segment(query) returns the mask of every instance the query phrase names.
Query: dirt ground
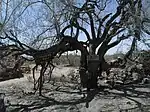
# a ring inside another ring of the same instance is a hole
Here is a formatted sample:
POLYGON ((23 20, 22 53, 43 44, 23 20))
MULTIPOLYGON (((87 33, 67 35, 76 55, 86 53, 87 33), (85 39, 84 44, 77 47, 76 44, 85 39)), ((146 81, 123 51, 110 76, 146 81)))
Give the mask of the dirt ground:
MULTIPOLYGON (((85 90, 83 88, 82 92, 78 89, 77 84, 78 83, 72 83, 65 81, 67 80, 62 81, 62 77, 67 79, 67 76, 77 70, 77 68, 69 67, 65 67, 59 66, 61 67, 56 67, 52 75, 53 77, 52 81, 49 83, 46 82, 44 85, 42 93, 43 93, 43 97, 38 95, 38 90, 34 95, 32 74, 24 74, 24 77, 19 79, 14 79, 6 81, 0 82, 0 93, 4 93, 5 95, 5 101, 7 109, 7 112, 150 112, 150 84, 142 85, 119 86, 114 89, 102 88, 101 86, 98 90, 94 90, 89 93, 88 98, 86 98, 85 90), (90 104, 88 108, 86 108, 86 104, 90 104)), ((38 72, 36 72, 36 76, 38 77, 38 72)))

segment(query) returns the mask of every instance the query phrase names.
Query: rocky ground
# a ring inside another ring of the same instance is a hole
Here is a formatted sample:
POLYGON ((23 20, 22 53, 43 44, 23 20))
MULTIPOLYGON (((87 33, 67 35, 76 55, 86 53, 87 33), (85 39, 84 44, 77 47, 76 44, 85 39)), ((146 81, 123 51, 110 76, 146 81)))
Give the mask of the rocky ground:
MULTIPOLYGON (((150 112, 150 84, 146 84, 142 85, 142 84, 135 85, 117 86, 117 87, 113 89, 105 88, 100 87, 98 90, 94 90, 92 91, 88 94, 88 98, 86 98, 85 90, 83 88, 82 92, 78 89, 77 82, 73 81, 67 81, 73 76, 70 76, 71 74, 76 73, 77 68, 70 67, 66 67, 58 66, 60 67, 56 67, 52 75, 53 77, 50 83, 45 82, 43 89, 42 94, 43 92, 43 96, 38 96, 38 90, 34 95, 32 74, 24 74, 24 77, 19 79, 14 79, 1 82, 0 83, 0 93, 4 93, 5 94, 5 98, 4 99, 6 104, 7 110, 7 112, 150 112), (88 109, 85 105, 89 105, 88 109), (73 82, 75 83, 70 83, 73 82)), ((38 76, 38 71, 36 74, 37 78, 38 76)))

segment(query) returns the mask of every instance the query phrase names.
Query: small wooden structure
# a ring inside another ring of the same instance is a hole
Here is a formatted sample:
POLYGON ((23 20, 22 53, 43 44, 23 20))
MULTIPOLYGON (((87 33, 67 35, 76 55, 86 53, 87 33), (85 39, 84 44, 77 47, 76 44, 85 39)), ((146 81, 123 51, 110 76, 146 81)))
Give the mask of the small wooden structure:
POLYGON ((99 55, 89 55, 87 58, 88 70, 89 72, 93 72, 97 71, 98 68, 100 64, 99 55))

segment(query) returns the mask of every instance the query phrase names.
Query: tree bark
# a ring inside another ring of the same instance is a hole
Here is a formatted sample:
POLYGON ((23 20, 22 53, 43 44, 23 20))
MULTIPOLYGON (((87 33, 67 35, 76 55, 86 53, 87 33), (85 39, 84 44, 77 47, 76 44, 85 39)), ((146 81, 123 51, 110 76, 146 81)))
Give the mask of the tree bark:
POLYGON ((90 44, 89 49, 89 55, 88 66, 87 64, 88 68, 88 78, 87 85, 87 89, 92 89, 97 88, 98 75, 99 61, 100 60, 91 61, 90 58, 91 56, 96 55, 96 48, 94 44, 90 44))

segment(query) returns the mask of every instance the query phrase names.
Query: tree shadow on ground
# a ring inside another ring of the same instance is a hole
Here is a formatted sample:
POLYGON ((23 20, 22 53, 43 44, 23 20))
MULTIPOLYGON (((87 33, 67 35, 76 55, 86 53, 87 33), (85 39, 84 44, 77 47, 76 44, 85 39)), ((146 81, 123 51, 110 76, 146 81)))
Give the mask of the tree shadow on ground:
POLYGON ((136 84, 134 85, 119 85, 114 88, 115 90, 122 91, 122 93, 112 92, 111 93, 122 96, 126 97, 130 97, 143 98, 150 98, 150 84, 144 85, 136 84), (146 90, 149 89, 148 91, 146 90))
MULTIPOLYGON (((72 97, 72 100, 61 101, 57 100, 52 96, 51 95, 50 93, 47 97, 46 94, 44 97, 44 95, 40 97, 38 95, 38 101, 37 99, 35 100, 33 96, 32 98, 32 94, 29 98, 28 96, 29 99, 28 100, 33 102, 34 103, 26 104, 10 104, 7 106, 8 110, 8 111, 15 112, 26 112, 38 109, 43 109, 50 106, 54 106, 58 105, 62 106, 59 108, 66 108, 71 105, 73 106, 74 104, 74 106, 81 103, 85 103, 86 102, 86 98, 84 97, 77 98, 73 99, 72 97)), ((77 92, 72 92, 63 90, 65 91, 62 91, 60 90, 59 92, 63 94, 65 93, 68 94, 76 94, 80 95, 83 93, 77 92)), ((24 97, 26 97, 25 95, 24 97)))
POLYGON ((110 92, 111 95, 112 93, 115 97, 118 96, 123 97, 129 100, 130 101, 134 102, 136 105, 137 106, 132 108, 126 109, 122 109, 119 111, 123 112, 134 111, 145 112, 149 112, 150 110, 150 104, 149 106, 150 100, 150 84, 141 85, 139 84, 134 84, 130 85, 123 85, 117 86, 113 89, 120 91, 121 92, 110 92), (148 100, 147 103, 146 105, 145 102, 141 100, 138 99, 143 99, 148 100))
POLYGON ((38 109, 46 108, 46 107, 58 105, 63 105, 65 109, 65 105, 67 109, 68 104, 69 105, 74 105, 82 103, 86 102, 84 101, 86 100, 82 98, 75 101, 58 101, 53 98, 48 97, 44 96, 40 99, 39 100, 39 101, 33 103, 28 105, 18 104, 10 104, 9 107, 16 107, 10 111, 13 112, 22 112, 26 111, 24 112, 28 111, 26 112, 38 109))
MULTIPOLYGON (((44 95, 40 97, 38 95, 38 101, 37 98, 35 100, 34 97, 32 97, 33 94, 29 97, 28 98, 28 101, 33 101, 33 103, 27 104, 10 104, 7 106, 10 110, 11 107, 11 112, 23 112, 42 109, 52 106, 56 106, 57 105, 62 106, 59 108, 68 108, 70 106, 75 106, 77 109, 76 105, 79 104, 83 104, 83 105, 90 102, 93 98, 94 100, 95 94, 96 96, 99 92, 99 90, 98 89, 94 90, 96 89, 91 90, 89 94, 88 95, 88 99, 86 96, 86 90, 81 91, 83 92, 76 90, 78 91, 69 91, 60 89, 51 94, 46 95, 44 95), (74 97, 67 101, 68 100, 62 101, 56 100, 55 98, 52 94, 54 94, 59 91, 60 95, 62 94, 66 94, 73 95, 71 94, 78 95, 83 95, 83 96, 78 98, 74 98, 74 97)), ((23 96, 25 97, 27 96, 23 96)), ((27 98, 24 98, 26 99, 27 99, 27 98)))
MULTIPOLYGON (((47 95, 38 98, 35 102, 31 95, 31 99, 28 99, 33 101, 34 101, 34 102, 27 105, 21 104, 12 104, 8 105, 8 108, 11 108, 12 106, 11 112, 23 112, 47 108, 47 107, 54 106, 58 105, 62 107, 59 108, 64 108, 64 109, 71 105, 74 106, 78 104, 85 103, 87 103, 86 104, 90 102, 94 99, 96 95, 101 97, 105 95, 107 97, 111 97, 113 96, 114 98, 118 96, 126 98, 136 103, 137 107, 121 110, 125 112, 128 111, 136 110, 137 108, 141 111, 144 112, 142 111, 148 112, 144 110, 146 109, 150 109, 150 105, 145 105, 134 98, 150 98, 150 91, 146 91, 141 89, 144 88, 149 88, 150 86, 150 85, 119 85, 112 89, 107 88, 108 92, 106 92, 105 87, 100 87, 100 88, 95 90, 91 90, 87 97, 82 97, 64 101, 60 101, 56 100, 54 96, 45 96, 47 95), (116 90, 121 92, 115 92, 112 90, 116 90), (105 94, 106 93, 108 94, 105 94)), ((76 92, 73 91, 73 92, 65 90, 58 90, 60 93, 65 94, 63 93, 70 94, 77 94, 79 95, 84 94, 79 92, 78 91, 76 92)), ((84 92, 85 94, 85 91, 83 91, 84 92)))

